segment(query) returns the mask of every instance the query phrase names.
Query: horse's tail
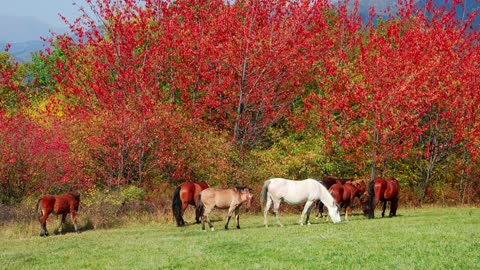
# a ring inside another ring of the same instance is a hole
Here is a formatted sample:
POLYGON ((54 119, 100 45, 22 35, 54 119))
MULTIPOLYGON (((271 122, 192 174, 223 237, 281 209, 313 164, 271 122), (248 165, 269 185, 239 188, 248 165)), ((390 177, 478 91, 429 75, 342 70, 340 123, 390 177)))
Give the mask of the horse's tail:
POLYGON ((41 198, 37 201, 36 208, 37 212, 40 217, 43 215, 42 210, 41 204, 40 203, 42 199, 41 198))
POLYGON ((368 202, 369 210, 368 214, 368 218, 370 219, 374 218, 374 210, 375 204, 374 206, 375 194, 374 188, 375 184, 375 181, 371 181, 368 185, 368 196, 369 194, 368 202))
POLYGON ((183 225, 182 208, 182 203, 180 197, 180 193, 181 187, 179 186, 175 189, 172 202, 172 209, 173 215, 176 220, 177 226, 181 226, 183 225))
POLYGON ((265 181, 261 191, 260 196, 261 207, 263 208, 263 205, 266 199, 268 191, 268 187, 271 181, 270 180, 266 180, 268 181, 265 181))
POLYGON ((196 203, 196 218, 198 222, 202 217, 204 213, 205 207, 201 199, 201 192, 198 196, 196 203))

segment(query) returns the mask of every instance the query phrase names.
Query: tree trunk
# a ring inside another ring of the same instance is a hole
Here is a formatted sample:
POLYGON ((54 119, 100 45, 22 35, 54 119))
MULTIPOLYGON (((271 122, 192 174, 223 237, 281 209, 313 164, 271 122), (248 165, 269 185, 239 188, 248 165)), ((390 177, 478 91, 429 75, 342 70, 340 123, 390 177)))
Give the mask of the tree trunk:
POLYGON ((468 162, 467 157, 467 149, 464 145, 462 161, 462 170, 460 180, 459 190, 460 194, 460 202, 459 200, 460 205, 464 205, 465 201, 466 185, 466 167, 468 162))
POLYGON ((242 72, 241 76, 240 89, 238 105, 236 118, 235 122, 234 133, 234 138, 237 144, 237 145, 241 146, 243 145, 243 141, 241 138, 240 130, 241 128, 241 122, 242 116, 244 109, 244 98, 246 86, 246 78, 247 60, 247 56, 245 56, 244 61, 242 67, 242 72))

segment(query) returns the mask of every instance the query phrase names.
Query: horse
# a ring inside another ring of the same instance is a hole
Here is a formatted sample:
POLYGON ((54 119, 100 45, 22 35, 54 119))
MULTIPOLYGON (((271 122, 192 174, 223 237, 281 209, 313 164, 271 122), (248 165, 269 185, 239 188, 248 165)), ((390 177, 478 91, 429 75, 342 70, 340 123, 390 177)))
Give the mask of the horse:
POLYGON ((282 178, 274 178, 265 181, 261 191, 260 198, 262 205, 265 200, 267 200, 264 210, 264 224, 266 228, 268 225, 267 214, 273 202, 274 210, 274 213, 276 220, 276 224, 282 227, 283 226, 280 222, 278 216, 279 207, 281 202, 284 201, 288 204, 295 205, 305 203, 299 222, 300 226, 304 224, 304 219, 306 215, 305 223, 309 224, 309 217, 312 205, 315 201, 320 200, 327 206, 331 219, 335 224, 341 222, 338 206, 332 196, 324 186, 318 181, 314 179, 298 180, 290 180, 282 178))
MULTIPOLYGON (((330 177, 324 177, 321 181, 321 182, 328 190, 334 184, 338 183, 339 184, 343 184, 347 182, 348 181, 352 181, 355 179, 351 178, 340 178, 332 177, 328 176, 330 177)), ((323 216, 323 204, 319 199, 316 204, 316 210, 315 215, 318 219, 319 213, 322 218, 323 216)))
POLYGON ((348 223, 348 217, 349 211, 351 215, 351 205, 355 197, 360 197, 365 191, 365 182, 361 181, 348 181, 344 184, 335 183, 331 186, 329 190, 336 202, 340 205, 340 209, 345 207, 345 219, 348 223))
POLYGON ((67 214, 70 213, 73 224, 74 224, 75 232, 79 233, 76 216, 76 212, 78 211, 80 200, 80 196, 78 193, 74 193, 70 192, 65 194, 59 195, 45 195, 40 198, 37 203, 37 211, 40 216, 40 221, 41 225, 40 236, 48 236, 48 232, 46 226, 46 221, 52 212, 57 215, 62 215, 61 223, 58 232, 61 233, 67 214))
MULTIPOLYGON (((209 187, 206 182, 195 183, 197 182, 184 182, 178 186, 175 190, 173 195, 172 206, 172 211, 178 227, 185 226, 185 222, 183 218, 184 213, 186 208, 190 205, 197 206, 196 204, 199 193, 203 190, 209 187)), ((196 223, 200 223, 200 216, 197 210, 195 215, 196 223)))
POLYGON ((197 205, 198 211, 202 217, 202 230, 205 231, 205 221, 207 221, 211 231, 214 231, 214 227, 208 216, 214 208, 221 209, 228 209, 228 211, 226 219, 225 230, 228 230, 228 225, 233 212, 235 212, 236 228, 240 230, 239 219, 239 208, 246 200, 248 209, 251 205, 251 200, 253 196, 250 189, 246 187, 236 187, 228 189, 212 188, 208 188, 200 192, 197 201, 197 205))
POLYGON ((397 180, 393 178, 389 179, 377 178, 368 183, 368 190, 362 195, 361 200, 363 205, 363 209, 364 215, 370 219, 374 218, 374 211, 379 202, 383 202, 382 218, 384 216, 387 202, 390 201, 390 210, 389 217, 396 216, 396 212, 398 207, 399 195, 399 185, 397 180))

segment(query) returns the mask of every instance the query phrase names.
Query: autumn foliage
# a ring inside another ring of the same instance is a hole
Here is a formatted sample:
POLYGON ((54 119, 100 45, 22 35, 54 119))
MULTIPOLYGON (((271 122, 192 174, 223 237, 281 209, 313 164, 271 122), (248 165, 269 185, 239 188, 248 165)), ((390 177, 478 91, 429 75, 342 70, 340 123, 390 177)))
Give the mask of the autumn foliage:
POLYGON ((411 1, 399 1, 395 14, 379 17, 373 9, 367 19, 358 14, 358 2, 268 0, 240 1, 154 0, 141 1, 129 0, 103 1, 87 1, 86 12, 73 22, 66 21, 71 33, 49 37, 53 47, 43 54, 56 93, 42 93, 42 105, 11 81, 16 65, 1 65, 2 107, 0 138, 2 150, 0 185, 14 189, 23 194, 68 186, 85 188, 104 187, 110 189, 133 185, 152 189, 164 182, 171 184, 191 179, 223 185, 242 183, 255 185, 263 181, 254 175, 293 177, 303 174, 290 170, 291 175, 277 175, 276 166, 258 167, 272 162, 260 161, 261 157, 277 153, 296 153, 292 150, 281 150, 277 143, 295 148, 296 143, 285 143, 289 137, 295 142, 314 137, 314 142, 323 144, 320 153, 299 154, 299 163, 319 165, 313 160, 338 163, 317 169, 303 168, 307 172, 343 174, 372 178, 380 174, 395 174, 403 185, 426 192, 433 181, 436 165, 449 166, 462 180, 452 180, 452 186, 464 194, 468 184, 475 190, 480 145, 479 30, 473 14, 459 18, 454 15, 463 2, 454 0, 449 7, 439 7, 429 0, 424 8, 411 1), (20 109, 13 110, 3 104, 8 95, 22 97, 20 109), (271 135, 282 129, 283 139, 271 135), (456 161, 447 164, 445 155, 456 161), (348 163, 350 168, 339 168, 348 163))

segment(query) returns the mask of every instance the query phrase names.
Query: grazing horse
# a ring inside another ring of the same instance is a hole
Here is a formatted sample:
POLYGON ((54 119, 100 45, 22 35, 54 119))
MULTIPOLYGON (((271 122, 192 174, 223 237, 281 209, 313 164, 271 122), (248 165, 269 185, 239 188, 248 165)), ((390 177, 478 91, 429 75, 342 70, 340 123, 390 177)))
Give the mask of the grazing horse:
POLYGON ((48 232, 46 226, 46 221, 52 212, 57 215, 61 214, 62 216, 61 223, 58 232, 61 233, 67 214, 70 213, 73 224, 76 232, 79 232, 77 224, 76 213, 78 211, 80 200, 80 195, 76 193, 67 193, 60 195, 45 195, 40 198, 37 203, 37 210, 40 217, 41 228, 40 232, 40 236, 48 236, 48 232))
MULTIPOLYGON (((208 184, 205 182, 198 183, 194 182, 184 182, 177 187, 174 192, 172 203, 172 210, 174 217, 176 220, 177 226, 184 226, 185 222, 183 216, 185 210, 189 204, 196 207, 197 198, 201 191, 208 188, 208 184)), ((200 223, 200 216, 197 210, 196 211, 195 219, 196 218, 196 223, 200 223)))
POLYGON ((251 200, 253 196, 250 189, 245 187, 237 187, 229 189, 211 188, 207 188, 200 193, 198 197, 197 208, 202 216, 202 230, 205 231, 205 221, 207 221, 211 230, 214 231, 213 225, 208 217, 210 213, 214 208, 223 209, 228 209, 228 213, 226 219, 225 229, 227 230, 233 212, 235 212, 236 228, 240 230, 239 219, 239 207, 246 201, 249 208, 251 205, 251 200))
POLYGON ((360 197, 365 191, 365 182, 361 181, 347 181, 344 185, 337 183, 332 185, 329 190, 336 202, 340 205, 340 209, 345 207, 345 219, 348 223, 348 214, 351 213, 351 205, 355 197, 360 197))
POLYGON ((387 201, 390 201, 390 210, 389 217, 392 217, 396 215, 396 211, 398 207, 399 193, 399 185, 397 180, 393 178, 389 179, 377 178, 368 183, 368 190, 362 195, 361 200, 363 207, 363 212, 369 219, 374 218, 374 211, 379 202, 383 202, 382 218, 384 217, 387 201))
POLYGON ((276 225, 283 226, 280 222, 278 216, 279 207, 281 202, 284 201, 288 204, 295 205, 305 203, 299 222, 300 226, 304 224, 304 217, 306 216, 305 223, 309 224, 309 217, 312 205, 315 201, 320 200, 327 206, 331 218, 334 223, 341 223, 338 206, 332 196, 324 186, 318 181, 313 179, 309 179, 298 181, 279 178, 266 180, 263 186, 260 197, 262 203, 267 199, 264 211, 264 223, 266 228, 268 225, 267 214, 273 202, 276 225))
MULTIPOLYGON (((351 178, 344 178, 328 177, 324 177, 321 181, 321 182, 328 190, 334 184, 343 184, 347 182, 348 181, 352 181, 355 179, 351 178)), ((320 214, 321 217, 323 217, 323 204, 319 199, 316 204, 316 211, 315 215, 317 218, 320 214)))

